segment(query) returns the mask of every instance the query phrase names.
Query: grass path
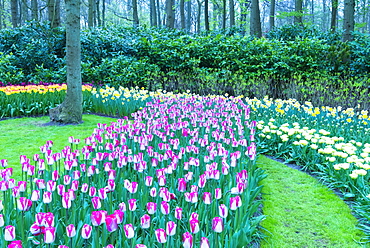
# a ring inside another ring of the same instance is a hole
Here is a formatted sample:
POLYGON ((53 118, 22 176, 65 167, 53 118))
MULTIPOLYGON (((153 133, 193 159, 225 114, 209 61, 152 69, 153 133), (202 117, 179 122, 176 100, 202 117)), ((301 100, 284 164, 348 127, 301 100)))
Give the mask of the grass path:
MULTIPOLYGON (((264 213, 267 217, 261 225, 267 230, 265 234, 269 236, 261 243, 261 248, 308 247, 349 248, 362 246, 355 243, 363 238, 363 233, 355 228, 356 220, 351 214, 349 207, 333 193, 315 179, 306 174, 288 167, 271 159, 261 156, 258 161, 259 166, 267 172, 268 176, 263 182, 264 213)), ((109 123, 116 119, 89 115, 83 115, 84 124, 74 126, 42 126, 48 122, 48 117, 34 118, 23 118, 0 121, 0 159, 9 159, 9 165, 15 167, 19 166, 19 155, 26 155, 30 157, 35 153, 39 153, 39 147, 49 140, 54 142, 53 150, 56 152, 61 150, 64 146, 68 145, 68 136, 83 139, 91 134, 97 123, 109 123)))
POLYGON ((269 236, 261 243, 261 248, 308 247, 348 248, 357 247, 366 247, 357 243, 364 235, 361 231, 355 228, 357 221, 351 214, 350 208, 332 191, 307 174, 289 167, 283 164, 262 156, 258 160, 258 166, 266 171, 269 176, 261 182, 264 186, 262 192, 264 200, 263 203, 263 213, 268 217, 262 222, 262 226, 266 229, 265 234, 269 236))

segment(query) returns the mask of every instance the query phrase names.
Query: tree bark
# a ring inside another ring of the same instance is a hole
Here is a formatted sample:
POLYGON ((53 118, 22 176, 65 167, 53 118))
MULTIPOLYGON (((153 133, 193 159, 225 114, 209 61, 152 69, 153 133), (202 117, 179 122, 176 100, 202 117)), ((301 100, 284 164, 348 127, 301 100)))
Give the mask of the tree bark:
POLYGON ((105 27, 105 17, 106 11, 105 0, 102 0, 102 26, 105 27))
POLYGON ((134 27, 138 27, 139 25, 138 9, 138 5, 137 0, 132 0, 133 14, 133 25, 134 27))
POLYGON ((185 30, 186 27, 185 22, 185 2, 184 0, 180 0, 180 15, 181 29, 185 30))
POLYGON ((303 0, 295 0, 295 9, 296 15, 294 17, 294 25, 302 25, 303 21, 303 16, 302 18, 303 10, 303 0))
POLYGON ((48 19, 52 28, 54 28, 60 26, 60 0, 49 0, 48 5, 48 19))
POLYGON ((230 28, 234 26, 235 26, 235 15, 234 0, 229 0, 229 9, 230 21, 229 25, 230 23, 230 28))
POLYGON ((152 27, 155 26, 157 26, 157 17, 156 4, 155 0, 150 0, 150 23, 152 27))
POLYGON ((204 2, 204 12, 205 26, 205 30, 208 31, 210 30, 209 21, 209 2, 210 1, 206 0, 204 2))
POLYGON ((32 20, 38 21, 38 4, 37 0, 31 0, 31 16, 32 20))
POLYGON ((331 22, 330 27, 331 32, 335 32, 336 30, 337 22, 338 6, 338 0, 332 0, 331 18, 331 22))
POLYGON ((327 23, 327 11, 326 0, 323 0, 323 8, 322 23, 322 30, 325 31, 326 31, 327 23))
POLYGON ((201 15, 202 3, 204 3, 199 0, 197 0, 198 5, 197 18, 197 23, 196 28, 197 26, 196 30, 199 34, 201 29, 200 26, 201 28, 200 22, 201 24, 201 15))
POLYGON ((158 22, 157 20, 158 26, 162 26, 161 21, 161 17, 160 4, 159 0, 156 0, 156 5, 157 9, 156 7, 158 22))
POLYGON ((88 0, 88 27, 91 28, 95 27, 96 10, 96 5, 94 0, 88 0))
POLYGON ((13 28, 16 28, 18 25, 18 1, 16 0, 11 0, 11 16, 12 24, 13 28))
POLYGON ((349 41, 353 40, 353 36, 352 32, 354 31, 354 27, 355 21, 354 22, 355 6, 355 0, 345 0, 344 3, 344 10, 343 29, 344 30, 343 37, 343 41, 349 41))
POLYGON ((223 8, 222 11, 223 11, 222 14, 222 29, 225 30, 226 28, 226 0, 222 0, 223 5, 222 8, 223 8))
POLYGON ((174 0, 166 0, 166 27, 170 28, 174 28, 175 19, 174 10, 174 0))
POLYGON ((191 4, 191 0, 188 0, 187 3, 187 13, 186 24, 186 28, 187 32, 190 32, 191 30, 191 9, 192 11, 191 4))
POLYGON ((100 0, 96 0, 96 14, 97 26, 101 26, 101 22, 100 7, 100 0))
POLYGON ((80 0, 66 0, 66 56, 67 78, 67 91, 66 96, 62 104, 53 109, 50 110, 50 120, 53 122, 69 124, 82 122, 82 104, 83 98, 82 94, 81 71, 81 59, 80 36, 80 0))
POLYGON ((269 30, 272 30, 274 28, 275 24, 275 10, 276 4, 275 0, 271 0, 270 3, 270 10, 269 15, 270 13, 269 20, 269 30))
POLYGON ((252 0, 251 3, 250 25, 250 35, 252 36, 261 37, 262 35, 261 22, 260 17, 259 0, 252 0))

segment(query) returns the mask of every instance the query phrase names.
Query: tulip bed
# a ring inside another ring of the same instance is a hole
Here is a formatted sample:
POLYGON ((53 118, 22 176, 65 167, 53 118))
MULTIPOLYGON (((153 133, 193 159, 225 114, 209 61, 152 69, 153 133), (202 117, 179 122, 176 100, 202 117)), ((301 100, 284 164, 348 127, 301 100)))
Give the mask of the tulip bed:
POLYGON ((59 151, 52 151, 53 142, 49 141, 40 148, 41 153, 29 158, 21 155, 22 178, 17 182, 12 178, 13 168, 7 166, 7 160, 1 160, 0 187, 2 198, 0 205, 0 225, 3 231, 0 241, 0 247, 137 247, 238 247, 249 246, 256 241, 258 223, 265 217, 257 213, 260 202, 257 198, 261 189, 260 182, 265 176, 262 170, 256 168, 255 160, 257 152, 254 140, 257 121, 249 120, 250 108, 239 98, 216 96, 203 97, 186 94, 153 94, 142 109, 132 114, 133 121, 125 117, 108 125, 100 123, 84 143, 70 136, 70 145, 59 151))

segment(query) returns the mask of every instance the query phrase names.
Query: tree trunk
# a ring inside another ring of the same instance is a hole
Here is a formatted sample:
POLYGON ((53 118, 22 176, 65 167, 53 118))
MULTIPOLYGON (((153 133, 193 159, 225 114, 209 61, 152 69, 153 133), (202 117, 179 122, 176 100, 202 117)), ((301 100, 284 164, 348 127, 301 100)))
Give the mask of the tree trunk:
POLYGON ((152 27, 157 26, 157 17, 156 4, 155 0, 150 0, 150 23, 152 27))
POLYGON ((156 7, 158 22, 157 20, 158 26, 161 26, 161 17, 160 4, 159 0, 156 0, 156 5, 157 9, 156 7))
POLYGON ((96 12, 97 26, 101 26, 101 22, 100 9, 100 0, 96 0, 96 12))
POLYGON ((175 19, 174 12, 174 0, 166 0, 166 26, 169 28, 174 28, 175 19))
POLYGON ((344 32, 343 35, 343 41, 350 41, 353 39, 353 35, 352 33, 354 30, 354 26, 355 20, 354 22, 355 6, 355 0, 345 0, 344 3, 344 9, 343 28, 344 32))
POLYGON ((331 21, 330 28, 332 32, 335 32, 336 30, 337 22, 338 6, 338 0, 332 0, 331 18, 331 21))
MULTIPOLYGON (((91 28, 95 27, 95 14, 96 16, 95 10, 96 6, 95 4, 95 0, 88 0, 88 27, 91 28)), ((52 1, 54 0, 50 0, 52 1)))
POLYGON ((13 28, 16 28, 18 25, 18 1, 16 0, 11 0, 11 16, 12 24, 13 28))
POLYGON ((222 5, 223 10, 222 15, 222 29, 225 30, 226 28, 226 0, 222 0, 223 6, 222 5))
POLYGON ((80 36, 80 0, 66 0, 66 56, 67 78, 67 91, 66 96, 62 104, 53 109, 50 110, 50 121, 55 122, 69 124, 82 122, 82 106, 83 98, 82 94, 81 71, 81 59, 80 36))
POLYGON ((132 0, 133 14, 133 25, 134 27, 138 27, 139 25, 138 9, 138 5, 137 0, 132 0))
POLYGON ((201 22, 201 12, 202 2, 199 0, 197 0, 198 4, 197 19, 197 26, 196 24, 197 30, 196 30, 199 34, 200 32, 200 28, 201 30, 200 26, 201 22))
POLYGON ((206 0, 204 2, 204 10, 205 26, 205 30, 208 31, 210 30, 209 23, 209 2, 210 1, 206 0))
POLYGON ((325 31, 326 31, 327 19, 327 11, 326 0, 323 0, 323 8, 322 23, 322 30, 325 31))
POLYGON ((230 22, 230 28, 234 26, 235 26, 235 15, 234 0, 229 0, 229 6, 230 22))
POLYGON ((295 0, 295 9, 296 15, 294 17, 294 25, 302 25, 303 21, 302 15, 303 13, 303 0, 295 0))
POLYGON ((27 1, 25 0, 21 0, 23 1, 20 1, 21 6, 20 7, 21 11, 20 22, 22 25, 27 21, 29 20, 28 10, 27 1))
POLYGON ((274 28, 275 24, 275 10, 276 4, 275 0, 271 0, 270 5, 270 9, 269 24, 269 30, 272 30, 274 28))
POLYGON ((191 30, 191 23, 192 25, 191 18, 191 9, 192 11, 191 4, 191 0, 188 0, 187 3, 187 13, 186 24, 186 28, 187 32, 190 32, 191 30))
POLYGON ((185 30, 186 26, 185 25, 185 2, 184 0, 180 0, 180 15, 181 29, 185 30))
POLYGON ((48 19, 50 23, 50 26, 53 28, 60 26, 60 0, 49 0, 48 5, 48 19))
POLYGON ((106 11, 105 0, 102 0, 102 26, 105 27, 105 15, 106 11))
POLYGON ((261 25, 260 14, 259 4, 259 0, 252 0, 251 3, 250 25, 250 35, 252 36, 261 37, 262 35, 261 25))
POLYGON ((240 27, 242 28, 246 26, 247 19, 248 15, 248 10, 250 6, 250 2, 252 1, 249 0, 244 1, 241 5, 241 17, 240 21, 241 19, 240 27))
POLYGON ((31 14, 32 20, 38 21, 38 4, 37 0, 31 0, 31 14))

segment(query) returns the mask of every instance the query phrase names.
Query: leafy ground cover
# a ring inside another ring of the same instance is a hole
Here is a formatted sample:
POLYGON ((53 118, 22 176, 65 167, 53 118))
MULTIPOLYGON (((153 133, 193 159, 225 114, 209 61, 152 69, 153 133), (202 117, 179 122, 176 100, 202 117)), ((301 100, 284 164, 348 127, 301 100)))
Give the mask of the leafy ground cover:
POLYGON ((41 153, 29 157, 20 155, 21 165, 15 168, 9 167, 6 160, 1 160, 2 166, 0 186, 2 192, 1 217, 4 228, 1 245, 21 243, 27 247, 42 245, 68 245, 72 247, 98 247, 112 245, 127 247, 174 247, 199 245, 203 247, 239 247, 256 242, 257 227, 263 216, 256 215, 260 203, 254 199, 260 194, 259 181, 265 177, 255 165, 256 149, 254 142, 245 138, 254 133, 254 122, 247 127, 241 126, 240 121, 248 122, 248 107, 241 102, 237 103, 223 97, 196 97, 189 95, 170 97, 162 96, 147 103, 146 107, 132 115, 133 121, 128 122, 126 118, 107 125, 99 123, 90 136, 85 139, 86 145, 81 145, 81 140, 74 137, 67 138, 70 144, 58 152, 54 152, 54 142, 48 140, 40 148, 41 153), (21 181, 12 180, 13 171, 21 169, 21 181), (235 124, 235 134, 232 128, 226 128, 235 124))

